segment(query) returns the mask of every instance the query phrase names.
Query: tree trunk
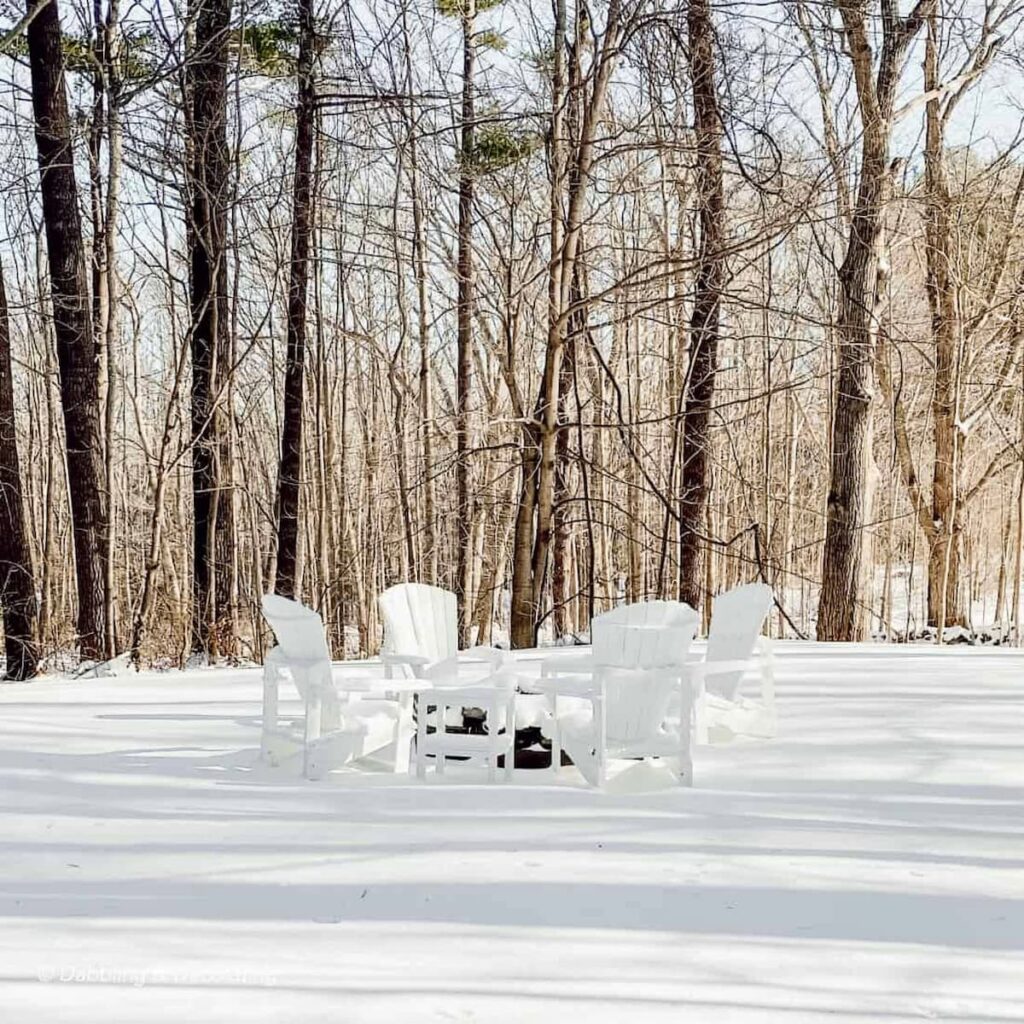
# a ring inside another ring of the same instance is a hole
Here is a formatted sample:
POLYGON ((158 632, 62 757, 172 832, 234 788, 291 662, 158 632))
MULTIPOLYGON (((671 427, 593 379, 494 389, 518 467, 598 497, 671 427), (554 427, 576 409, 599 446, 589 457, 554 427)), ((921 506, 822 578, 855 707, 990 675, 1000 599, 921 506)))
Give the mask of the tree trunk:
POLYGON ((216 624, 224 609, 217 609, 217 588, 215 580, 217 515, 230 514, 225 501, 222 456, 227 428, 225 406, 225 368, 220 363, 227 326, 226 250, 229 165, 226 126, 228 39, 231 0, 196 0, 195 46, 188 66, 191 122, 191 217, 189 225, 192 375, 193 500, 194 508, 192 649, 197 652, 213 653, 217 647, 216 624))
POLYGON ((278 481, 277 562, 275 588, 277 593, 295 598, 297 547, 302 471, 304 370, 309 248, 312 220, 312 177, 311 170, 315 105, 313 0, 299 0, 300 39, 297 72, 298 86, 293 194, 290 272, 287 318, 287 345, 281 454, 278 481))
POLYGON ((909 18, 884 17, 883 38, 876 72, 864 5, 852 0, 836 0, 844 25, 856 85, 862 128, 860 180, 849 231, 846 254, 838 274, 839 306, 836 330, 839 348, 820 597, 817 624, 818 640, 861 640, 862 567, 865 532, 873 389, 872 366, 878 329, 874 314, 879 241, 892 179, 889 154, 894 98, 906 51, 927 15, 928 0, 920 0, 909 18))
POLYGON ((536 451, 523 459, 534 467, 531 487, 523 488, 521 499, 531 497, 534 503, 530 509, 520 509, 517 515, 516 544, 523 538, 519 528, 533 525, 533 549, 529 567, 532 625, 517 620, 526 613, 524 572, 528 572, 518 547, 514 557, 512 634, 516 637, 537 636, 552 538, 558 423, 560 368, 563 357, 571 285, 581 243, 587 193, 594 157, 595 140, 604 111, 610 79, 618 58, 623 26, 621 3, 615 0, 609 4, 603 40, 593 62, 591 87, 588 94, 579 65, 579 52, 584 45, 585 23, 577 19, 572 80, 574 99, 579 104, 578 127, 571 146, 567 147, 564 106, 560 98, 564 85, 565 3, 556 2, 556 20, 552 108, 550 136, 552 179, 550 202, 550 257, 548 273, 547 335, 544 364, 533 423, 523 438, 536 441, 536 451))
POLYGON ((114 346, 117 332, 118 280, 116 270, 116 251, 122 158, 119 0, 109 0, 104 16, 101 0, 93 0, 93 102, 89 130, 90 205, 92 224, 92 317, 97 356, 98 388, 102 419, 104 477, 108 514, 105 568, 105 611, 106 657, 113 657, 117 652, 116 619, 114 478, 114 431, 116 406, 114 395, 114 346), (105 136, 107 144, 106 196, 101 166, 102 142, 105 136))
POLYGON ((561 379, 559 387, 559 428, 556 441, 556 453, 555 495, 553 507, 552 580, 552 599, 554 635, 556 639, 570 633, 574 628, 570 613, 574 593, 569 576, 569 562, 572 531, 571 524, 569 474, 569 433, 566 421, 566 397, 573 384, 576 345, 571 330, 560 371, 561 379))
POLYGON ((78 204, 67 97, 64 79, 61 33, 57 0, 28 0, 28 13, 34 14, 27 32, 43 214, 46 230, 53 311, 67 449, 68 481, 72 513, 78 605, 78 631, 82 656, 99 660, 106 654, 105 569, 108 541, 102 436, 95 340, 93 333, 86 264, 78 204))
MULTIPOLYGON (((959 485, 960 433, 957 427, 958 414, 960 326, 957 310, 956 285, 951 274, 953 264, 950 190, 945 165, 945 125, 939 96, 935 95, 926 104, 925 176, 926 202, 926 289, 929 303, 934 360, 934 385, 932 399, 934 455, 933 460, 932 515, 935 533, 928 565, 928 624, 941 628, 965 622, 957 602, 961 543, 959 485)), ((937 20, 933 11, 927 26, 923 82, 927 93, 939 90, 937 20)))
POLYGON ((463 66, 460 153, 458 244, 456 427, 456 592, 458 599, 460 646, 468 645, 472 608, 470 604, 471 540, 472 515, 469 476, 469 410, 473 351, 474 279, 472 225, 474 198, 473 166, 475 143, 475 104, 474 85, 476 0, 466 0, 462 8, 463 66))
MULTIPOLYGON (((535 645, 538 622, 538 582, 536 578, 535 535, 539 536, 537 509, 539 490, 542 434, 540 413, 550 370, 546 365, 533 422, 523 428, 522 439, 520 494, 514 529, 512 587, 510 617, 510 641, 513 649, 535 645)), ((562 204, 565 175, 565 104, 566 82, 565 53, 567 22, 566 0, 554 0, 555 21, 552 48, 551 112, 548 142, 551 177, 549 200, 549 238, 548 301, 549 342, 547 360, 550 364, 551 325, 559 322, 563 228, 562 204)))
POLYGON ((537 472, 537 447, 533 425, 529 424, 524 428, 520 454, 520 479, 519 496, 513 534, 511 603, 510 612, 510 646, 514 649, 533 647, 536 642, 536 624, 534 612, 532 561, 537 472))
POLYGON ((15 410, 13 388, 10 326, 3 271, 0 265, 0 602, 3 608, 6 659, 5 678, 21 681, 32 677, 37 673, 38 655, 35 634, 38 612, 29 541, 24 518, 23 488, 16 437, 15 410))
POLYGON ((691 0, 687 9, 690 69, 692 84, 697 157, 697 185, 700 231, 699 263, 690 326, 690 354, 682 428, 679 545, 680 549, 679 598, 697 609, 701 604, 704 587, 701 562, 704 549, 705 515, 709 490, 708 454, 710 441, 709 420, 714 394, 722 292, 724 284, 724 195, 721 145, 722 126, 717 95, 714 28, 709 0, 691 0))
POLYGON ((930 548, 928 564, 927 593, 927 624, 938 628, 940 622, 945 626, 964 625, 966 620, 962 613, 957 611, 960 607, 960 573, 962 557, 962 527, 956 524, 951 535, 944 530, 936 534, 930 548))
POLYGON ((888 173, 886 162, 888 143, 865 132, 861 185, 846 257, 840 270, 839 361, 821 591, 817 627, 818 640, 859 640, 857 608, 861 593, 861 571, 867 487, 867 464, 873 387, 871 365, 876 335, 870 312, 877 260, 876 244, 882 217, 883 180, 888 173))

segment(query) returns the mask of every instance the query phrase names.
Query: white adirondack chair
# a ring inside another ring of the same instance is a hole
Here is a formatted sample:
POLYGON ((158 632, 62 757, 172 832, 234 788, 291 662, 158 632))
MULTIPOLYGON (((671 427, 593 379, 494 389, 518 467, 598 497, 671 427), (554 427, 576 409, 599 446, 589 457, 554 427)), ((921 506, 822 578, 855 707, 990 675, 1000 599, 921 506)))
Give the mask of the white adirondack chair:
POLYGON ((413 681, 428 693, 429 703, 416 692, 416 762, 418 776, 425 776, 428 757, 433 757, 438 774, 443 774, 446 756, 485 762, 491 779, 495 777, 498 756, 505 756, 506 779, 510 777, 514 767, 515 711, 515 680, 504 651, 480 645, 461 652, 458 648, 457 599, 452 592, 426 584, 402 583, 383 591, 378 600, 385 628, 381 655, 387 677, 413 681), (487 716, 486 735, 450 732, 450 727, 462 725, 462 708, 480 708, 487 716))
POLYGON ((459 672, 478 664, 482 679, 506 665, 507 652, 488 646, 478 646, 459 652, 458 645, 457 601, 454 593, 427 584, 404 583, 390 587, 379 596, 378 603, 384 622, 384 641, 381 654, 387 676, 426 679, 437 685, 459 685, 463 680, 459 672))
POLYGON ((760 633, 773 602, 772 590, 766 584, 756 583, 737 587, 715 598, 705 658, 687 666, 696 690, 696 741, 704 744, 711 738, 725 739, 737 734, 764 737, 774 736, 777 725, 774 684, 773 657, 770 639, 760 633), (744 675, 753 671, 760 673, 761 699, 757 701, 741 697, 740 688, 744 675))
MULTIPOLYGON (((279 643, 268 653, 264 665, 261 759, 275 765, 302 750, 304 776, 317 779, 331 768, 371 754, 385 757, 396 771, 408 771, 410 743, 414 732, 410 694, 389 694, 399 699, 341 699, 337 693, 323 622, 317 613, 297 602, 272 594, 263 597, 261 608, 279 643), (281 725, 278 713, 279 683, 289 676, 306 706, 301 737, 281 725)), ((404 683, 352 680, 341 683, 347 688, 383 694, 384 687, 410 690, 404 683)))
POLYGON ((589 783, 603 787, 609 760, 657 757, 669 765, 682 785, 692 785, 693 771, 691 751, 691 691, 685 658, 698 626, 698 616, 688 605, 675 602, 651 601, 617 608, 592 620, 593 655, 586 660, 552 657, 544 661, 539 688, 550 696, 551 720, 544 728, 552 740, 552 767, 558 772, 563 747, 589 783), (673 721, 668 712, 676 694, 682 713, 673 721), (559 711, 559 700, 573 697, 571 710, 559 711))

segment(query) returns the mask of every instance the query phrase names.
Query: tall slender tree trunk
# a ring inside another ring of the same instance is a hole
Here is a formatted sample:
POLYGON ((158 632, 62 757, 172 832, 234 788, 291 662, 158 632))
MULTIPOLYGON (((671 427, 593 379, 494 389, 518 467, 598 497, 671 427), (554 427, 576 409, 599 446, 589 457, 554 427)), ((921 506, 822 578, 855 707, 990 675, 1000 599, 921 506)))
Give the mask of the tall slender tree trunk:
POLYGON ((1014 511, 1016 518, 1014 535, 1012 587, 1010 601, 1010 618, 1013 641, 1016 646, 1024 645, 1024 633, 1021 628, 1021 590, 1024 583, 1024 368, 1022 368, 1020 383, 1020 405, 1017 438, 1018 450, 1021 454, 1016 483, 1016 492, 1014 496, 1014 511))
POLYGON ((899 18, 891 13, 881 20, 883 36, 876 70, 865 5, 859 0, 835 0, 843 21, 856 87, 862 127, 860 179, 848 236, 846 254, 839 271, 838 348, 838 368, 832 433, 830 474, 817 627, 818 640, 852 640, 861 638, 862 566, 865 546, 873 389, 873 365, 878 326, 874 314, 879 242, 892 181, 889 153, 894 99, 906 51, 935 1, 919 0, 909 17, 899 18))
POLYGON ((552 585, 553 626, 556 639, 566 635, 574 629, 571 607, 575 592, 570 579, 569 564, 572 534, 570 503, 570 471, 569 438, 566 409, 567 395, 573 386, 576 346, 574 334, 571 330, 566 343, 566 352, 560 370, 561 379, 559 387, 559 427, 556 443, 555 497, 553 506, 552 585))
POLYGON ((193 559, 193 614, 192 647, 195 652, 215 653, 218 643, 216 624, 224 609, 217 609, 216 552, 217 516, 230 514, 224 489, 223 438, 227 430, 225 367, 221 363, 228 326, 226 250, 229 165, 226 127, 228 40, 231 0, 196 0, 193 52, 188 67, 191 144, 189 237, 192 373, 193 494, 194 516, 193 559))
POLYGON ((3 610, 6 662, 5 679, 26 680, 37 674, 38 650, 35 636, 38 612, 29 541, 24 517, 23 486, 17 443, 12 368, 10 323, 3 271, 0 265, 0 600, 3 610))
POLYGON ((108 656, 112 657, 118 653, 117 619, 117 598, 115 568, 115 518, 114 513, 115 491, 114 432, 116 412, 115 382, 116 378, 115 346, 117 337, 120 284, 117 269, 117 245, 122 166, 122 130, 121 123, 122 85, 119 67, 121 43, 118 0, 109 0, 103 27, 103 50, 108 101, 106 123, 107 149, 107 187, 104 214, 106 317, 103 347, 106 354, 106 365, 101 367, 102 412, 104 423, 104 478, 108 503, 107 546, 105 568, 106 647, 108 656))
POLYGON ((475 30, 476 0, 464 0, 462 9, 463 63, 460 151, 458 244, 457 355, 456 408, 456 592, 458 597, 460 642, 464 647, 468 642, 472 613, 470 588, 472 511, 470 489, 469 443, 471 378, 473 353, 474 275, 472 222, 474 201, 473 163, 475 154, 475 30))
POLYGON ((513 649, 529 648, 536 643, 532 574, 532 563, 537 474, 537 452, 536 431, 532 423, 524 427, 520 453, 520 481, 518 502, 513 532, 512 575, 510 618, 510 644, 513 649))
POLYGON ((876 243, 881 225, 888 145, 876 137, 869 147, 867 131, 861 183, 847 254, 840 271, 839 362, 821 592, 817 626, 818 640, 860 640, 857 609, 861 593, 861 570, 863 554, 873 385, 871 368, 876 334, 870 312, 869 287, 873 289, 877 263, 876 243))
POLYGON ((687 9, 687 19, 697 157, 696 186, 700 232, 698 272, 690 324, 690 353, 682 427, 680 496, 679 573, 679 598, 696 608, 701 606, 704 587, 701 559, 704 549, 705 519, 709 490, 709 423, 714 394, 720 326, 720 314, 724 277, 724 198, 721 121, 716 82, 715 35, 709 0, 691 0, 687 9))
POLYGON ((90 204, 92 223, 92 310, 103 433, 104 480, 108 512, 105 575, 106 656, 112 657, 117 653, 115 560, 114 433, 116 405, 114 391, 118 293, 116 262, 122 156, 119 2, 109 0, 104 14, 102 0, 93 0, 93 101, 89 131, 90 204), (107 144, 107 161, 105 182, 101 164, 104 137, 107 144))
POLYGON ((98 659, 106 654, 105 569, 108 538, 101 421, 95 341, 93 329, 64 74, 58 0, 28 0, 28 13, 34 14, 27 33, 43 213, 46 230, 52 304, 65 429, 78 602, 78 633, 83 657, 98 659))
POLYGON ((282 439, 278 483, 276 592, 295 598, 298 529, 301 499, 303 439, 304 374, 309 248, 313 216, 311 169, 316 98, 314 73, 315 33, 313 18, 313 0, 299 0, 300 37, 297 70, 298 87, 292 217, 291 254, 287 320, 287 344, 282 439))
MULTIPOLYGON (((933 462, 932 511, 933 535, 930 539, 927 609, 928 623, 940 629, 965 622, 958 603, 962 529, 959 494, 960 432, 957 427, 958 416, 960 327, 952 265, 951 197, 945 163, 945 126, 940 95, 932 95, 926 106, 925 172, 926 204, 926 289, 928 295, 934 351, 934 386, 932 400, 934 456, 933 462)), ((924 83, 926 94, 939 92, 938 20, 933 9, 926 28, 924 83)))
POLYGON ((618 0, 609 3, 603 39, 593 60, 589 93, 579 67, 579 51, 587 44, 585 23, 578 18, 573 79, 578 125, 569 146, 564 106, 565 67, 564 63, 565 5, 559 0, 556 4, 555 53, 550 137, 552 177, 550 208, 551 231, 545 359, 535 409, 534 422, 524 434, 524 442, 535 442, 536 452, 523 456, 524 478, 528 466, 532 475, 521 491, 521 500, 532 499, 531 509, 519 508, 516 524, 516 549, 513 562, 512 638, 514 647, 534 642, 542 616, 541 611, 552 540, 560 380, 573 275, 579 252, 597 131, 604 112, 610 79, 618 59, 620 43, 624 29, 622 5, 618 0), (533 528, 532 554, 528 567, 522 553, 526 529, 533 528), (522 619, 528 612, 531 622, 522 619))
MULTIPOLYGON (((513 649, 535 645, 538 614, 534 556, 539 475, 541 432, 538 414, 542 407, 540 399, 534 412, 535 421, 525 425, 522 434, 520 494, 514 529, 510 621, 510 640, 513 649)), ((565 177, 566 67, 565 55, 567 24, 567 0, 553 0, 555 21, 552 48, 551 113, 548 142, 548 152, 551 175, 549 199, 549 222, 548 323, 557 322, 561 287, 561 252, 563 244, 563 194, 565 177)), ((545 367, 545 382, 550 373, 545 367)))

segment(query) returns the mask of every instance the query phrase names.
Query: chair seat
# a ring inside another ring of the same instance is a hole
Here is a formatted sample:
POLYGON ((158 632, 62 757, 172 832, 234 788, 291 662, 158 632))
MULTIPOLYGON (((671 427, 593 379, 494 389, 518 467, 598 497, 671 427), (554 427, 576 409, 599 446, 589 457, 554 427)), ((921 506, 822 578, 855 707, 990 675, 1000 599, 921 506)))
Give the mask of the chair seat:
MULTIPOLYGON (((640 757, 665 757, 678 755, 680 747, 680 736, 677 728, 667 727, 657 733, 635 740, 610 736, 605 738, 607 756, 627 758, 640 757)), ((595 736, 592 710, 588 708, 578 708, 559 715, 557 721, 563 746, 572 758, 573 748, 593 750, 595 736)), ((547 738, 551 738, 554 723, 549 722, 542 725, 542 732, 547 738)))
POLYGON ((741 698, 734 701, 728 701, 707 693, 703 698, 702 709, 710 742, 727 742, 738 735, 756 738, 772 738, 776 732, 777 724, 775 710, 762 702, 741 698))

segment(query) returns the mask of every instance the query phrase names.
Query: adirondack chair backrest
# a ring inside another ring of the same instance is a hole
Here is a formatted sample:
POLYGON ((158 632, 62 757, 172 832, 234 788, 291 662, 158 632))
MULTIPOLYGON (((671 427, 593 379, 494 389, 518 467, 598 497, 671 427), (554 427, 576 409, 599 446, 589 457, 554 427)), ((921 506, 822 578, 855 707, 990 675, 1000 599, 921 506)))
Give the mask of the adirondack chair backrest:
POLYGON ((301 663, 330 662, 330 653, 322 620, 318 614, 300 603, 275 594, 268 594, 263 597, 261 605, 264 616, 274 632, 278 644, 288 659, 301 663))
POLYGON ((388 653, 424 656, 434 663, 455 656, 458 651, 457 604, 455 593, 437 587, 414 583, 405 583, 388 588, 379 596, 379 605, 384 622, 384 651, 388 653))
MULTIPOLYGON (((762 582, 737 587, 715 597, 708 639, 706 658, 707 662, 745 660, 750 657, 765 620, 772 606, 773 598, 771 588, 762 582)), ((735 700, 742 677, 741 672, 707 676, 706 687, 708 691, 727 700, 735 700)))
POLYGON ((609 674, 605 683, 605 730, 607 738, 615 742, 635 742, 657 733, 664 720, 673 694, 679 683, 679 674, 698 626, 698 616, 690 606, 679 602, 651 601, 620 607, 594 618, 592 623, 593 659, 596 672, 608 668, 646 670, 653 673, 641 679, 609 674))

